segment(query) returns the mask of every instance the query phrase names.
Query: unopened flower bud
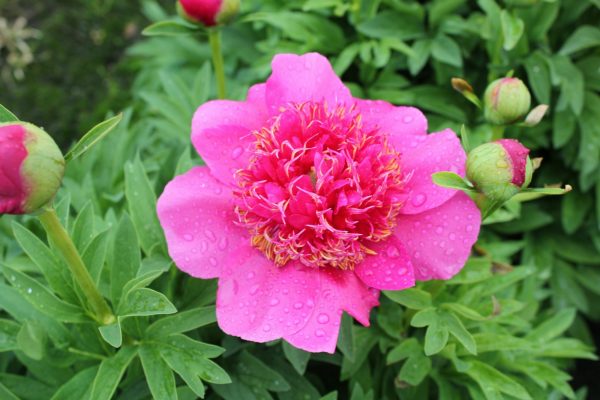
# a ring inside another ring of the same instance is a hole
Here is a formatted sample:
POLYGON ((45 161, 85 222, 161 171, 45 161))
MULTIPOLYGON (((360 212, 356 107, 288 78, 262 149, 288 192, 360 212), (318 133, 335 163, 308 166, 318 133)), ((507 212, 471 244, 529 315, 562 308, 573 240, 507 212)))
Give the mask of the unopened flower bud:
POLYGON ((485 118, 493 124, 500 125, 506 125, 517 121, 524 117, 529 110, 531 101, 531 96, 529 91, 525 84, 518 78, 502 78, 493 82, 488 86, 484 95, 484 104, 485 118))
POLYGON ((179 0, 177 4, 178 11, 182 17, 194 23, 198 23, 208 27, 228 23, 239 12, 240 4, 240 0, 179 0))
POLYGON ((54 197, 60 186, 64 173, 65 161, 59 148, 50 136, 43 130, 31 124, 23 122, 0 123, 0 214, 24 214, 33 212, 44 206, 54 197))
POLYGON ((508 200, 522 189, 528 187, 531 181, 533 170, 533 166, 529 156, 529 150, 516 140, 512 139, 504 139, 489 143, 478 146, 469 153, 467 160, 467 177, 477 189, 490 199, 496 202, 503 202, 508 200))

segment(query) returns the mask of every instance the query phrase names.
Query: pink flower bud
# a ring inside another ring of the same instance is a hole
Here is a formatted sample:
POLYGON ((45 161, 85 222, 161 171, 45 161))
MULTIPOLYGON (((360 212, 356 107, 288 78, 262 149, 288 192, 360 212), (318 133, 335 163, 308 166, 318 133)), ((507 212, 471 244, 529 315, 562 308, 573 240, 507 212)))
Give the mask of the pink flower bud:
POLYGON ((232 19, 238 12, 240 7, 240 0, 178 0, 178 10, 183 17, 191 22, 203 24, 208 27, 226 23, 232 19))
POLYGON ((34 212, 46 204, 54 197, 60 186, 64 172, 65 161, 59 148, 49 135, 39 128, 25 122, 13 122, 0 125, 0 214, 22 214, 34 212))
POLYGON ((529 150, 515 139, 503 139, 495 142, 480 145, 469 153, 467 161, 467 177, 477 188, 493 201, 505 202, 522 189, 527 187, 531 181, 533 169, 529 156, 529 150))

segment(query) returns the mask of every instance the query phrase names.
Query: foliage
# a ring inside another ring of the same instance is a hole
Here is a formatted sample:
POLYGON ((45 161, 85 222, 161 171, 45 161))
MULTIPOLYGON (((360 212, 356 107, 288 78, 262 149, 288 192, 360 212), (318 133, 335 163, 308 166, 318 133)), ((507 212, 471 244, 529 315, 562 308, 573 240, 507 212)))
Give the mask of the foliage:
MULTIPOLYGON (((550 1, 438 0, 423 2, 396 0, 264 0, 246 0, 240 21, 224 30, 224 40, 229 97, 242 98, 249 85, 267 77, 274 53, 318 51, 330 57, 337 71, 357 96, 415 105, 425 110, 432 131, 467 126, 471 148, 490 139, 492 132, 477 109, 451 88, 451 77, 464 77, 481 95, 487 83, 511 71, 527 83, 537 103, 550 104, 550 113, 535 129, 509 128, 507 136, 516 137, 545 159, 534 181, 535 185, 570 183, 576 188, 569 195, 530 202, 511 201, 490 218, 465 269, 453 280, 425 282, 402 292, 386 292, 371 316, 372 327, 361 327, 344 318, 336 355, 308 354, 279 341, 261 346, 225 336, 214 323, 215 282, 193 279, 177 272, 169 257, 154 210, 157 195, 169 178, 201 162, 189 145, 189 123, 196 106, 215 96, 207 42, 202 34, 155 36, 140 41, 128 49, 128 67, 136 72, 130 102, 119 125, 95 147, 69 161, 64 187, 57 199, 57 209, 97 284, 119 317, 116 323, 98 329, 54 245, 47 242, 35 218, 0 218, 0 260, 4 277, 0 281, 0 397, 10 399, 147 399, 189 399, 197 397, 233 399, 421 399, 584 398, 585 387, 575 392, 568 383, 575 359, 595 359, 592 334, 586 322, 599 320, 600 272, 600 143, 599 98, 600 30, 594 24, 600 16, 599 1, 550 1)), ((142 2, 144 16, 154 22, 173 18, 174 11, 149 0, 142 2)))

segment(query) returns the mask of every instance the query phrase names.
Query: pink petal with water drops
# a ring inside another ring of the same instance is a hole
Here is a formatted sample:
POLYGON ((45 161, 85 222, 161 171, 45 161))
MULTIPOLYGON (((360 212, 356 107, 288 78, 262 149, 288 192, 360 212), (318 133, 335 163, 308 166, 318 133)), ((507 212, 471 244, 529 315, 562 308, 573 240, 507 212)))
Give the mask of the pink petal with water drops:
POLYGON ((411 258, 416 280, 443 279, 449 279, 459 272, 464 265, 478 236, 481 220, 480 212, 473 201, 465 193, 459 192, 442 205, 438 207, 416 215, 401 215, 398 219, 398 223, 394 235, 403 243, 411 258))
POLYGON ((284 267, 277 267, 260 252, 248 246, 231 255, 219 281, 219 286, 217 294, 217 317, 219 325, 227 334, 258 342, 266 342, 291 335, 301 329, 307 322, 313 313, 317 301, 319 282, 315 275, 315 270, 305 267, 298 263, 290 262, 284 267))
POLYGON ((375 255, 367 256, 365 260, 355 267, 355 273, 367 286, 382 290, 400 290, 415 286, 415 280, 412 263, 408 254, 401 242, 393 236, 383 241, 369 246, 369 248, 378 253, 375 255))
POLYGON ((400 212, 404 214, 413 214, 420 213, 439 206, 455 195, 456 191, 438 186, 432 180, 431 175, 436 172, 445 171, 451 171, 463 176, 465 175, 466 154, 456 134, 450 128, 438 133, 433 133, 422 137, 396 136, 390 137, 390 142, 401 154, 401 167, 404 173, 410 176, 405 187, 408 197, 400 212))
POLYGON ((249 236, 247 230, 235 225, 234 205, 231 189, 211 176, 207 167, 196 167, 184 174, 176 177, 168 184, 158 200, 157 209, 158 216, 166 237, 169 253, 179 269, 195 277, 204 278, 214 278, 219 276, 222 266, 228 264, 230 256, 235 253, 240 245, 248 246, 249 236))
POLYGON ((396 135, 404 136, 409 135, 426 135, 428 126, 427 120, 421 111, 413 107, 399 106, 395 106, 387 102, 379 100, 356 100, 362 115, 362 120, 366 127, 373 128, 377 128, 382 132, 391 136, 396 135))
POLYGON ((251 132, 262 127, 267 119, 266 109, 261 94, 261 87, 255 89, 251 88, 249 94, 253 101, 240 102, 225 100, 210 101, 199 107, 194 116, 192 124, 192 141, 197 151, 210 169, 213 176, 226 184, 235 184, 233 176, 236 170, 243 168, 248 165, 249 160, 255 139, 251 132))
POLYGON ((281 106, 286 106, 290 103, 304 103, 308 101, 324 102, 333 107, 344 104, 350 105, 352 98, 350 92, 336 75, 327 59, 319 54, 315 53, 309 53, 301 56, 290 54, 280 54, 275 56, 272 62, 272 74, 267 81, 266 96, 267 103, 271 114, 278 114, 281 106))
POLYGON ((294 346, 310 352, 323 352, 334 353, 336 346, 340 327, 342 312, 346 311, 364 326, 369 326, 369 318, 370 310, 379 304, 378 300, 379 290, 368 288, 353 272, 333 269, 314 269, 315 279, 320 282, 318 301, 310 319, 302 329, 292 335, 287 336, 283 338, 294 346))

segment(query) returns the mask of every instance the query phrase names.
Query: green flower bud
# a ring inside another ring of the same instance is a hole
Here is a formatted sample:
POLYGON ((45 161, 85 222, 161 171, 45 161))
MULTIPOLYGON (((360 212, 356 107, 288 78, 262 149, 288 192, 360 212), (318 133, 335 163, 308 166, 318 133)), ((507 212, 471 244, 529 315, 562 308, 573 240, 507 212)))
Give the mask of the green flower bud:
POLYGON ((525 116, 529 110, 531 102, 531 96, 529 91, 525 84, 518 78, 502 78, 493 82, 488 86, 484 95, 484 108, 485 118, 493 124, 500 125, 505 125, 513 123, 519 120, 525 116))
POLYGON ((493 202, 502 203, 508 200, 522 189, 527 188, 532 179, 533 165, 528 155, 530 151, 515 139, 503 139, 498 141, 481 145, 470 152, 467 159, 467 177, 480 192, 493 202))

